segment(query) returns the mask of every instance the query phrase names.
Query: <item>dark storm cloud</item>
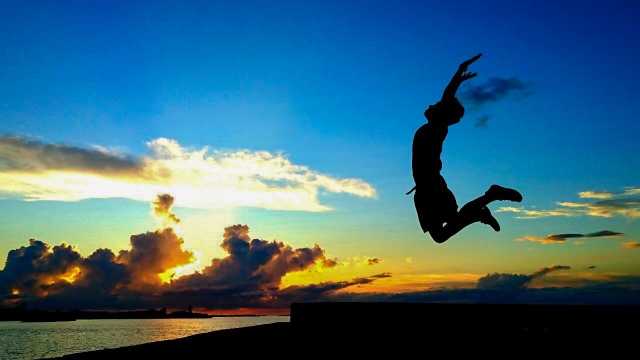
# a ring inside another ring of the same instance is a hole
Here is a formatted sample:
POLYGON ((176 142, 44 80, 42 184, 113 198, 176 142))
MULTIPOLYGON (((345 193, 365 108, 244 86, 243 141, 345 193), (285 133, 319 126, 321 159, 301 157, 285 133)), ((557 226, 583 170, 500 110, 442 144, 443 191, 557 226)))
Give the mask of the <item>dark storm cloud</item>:
POLYGON ((120 286, 127 286, 131 282, 133 274, 126 264, 116 262, 116 255, 109 249, 98 249, 93 253, 83 260, 81 270, 81 276, 74 282, 74 286, 86 287, 93 289, 99 289, 99 293, 107 292, 120 286))
POLYGON ((526 97, 532 94, 531 85, 525 83, 515 77, 507 78, 501 78, 495 77, 489 79, 483 84, 468 87, 460 95, 461 99, 471 104, 473 108, 479 108, 487 103, 496 102, 503 99, 512 94, 526 97))
POLYGON ((118 156, 100 151, 87 149, 66 145, 48 144, 16 137, 0 136, 0 171, 27 171, 32 172, 52 170, 67 171, 74 171, 103 174, 138 174, 141 170, 141 165, 137 160, 118 156))
POLYGON ((4 269, 0 273, 0 294, 4 295, 11 294, 17 290, 20 294, 28 294, 34 296, 44 296, 47 292, 43 287, 54 279, 58 279, 74 272, 75 268, 80 264, 82 259, 81 255, 70 246, 63 244, 51 248, 47 243, 34 239, 29 239, 30 245, 21 247, 8 253, 4 269))
POLYGON ((549 273, 561 270, 569 270, 570 266, 565 266, 557 265, 559 266, 545 267, 540 269, 534 273, 529 275, 521 274, 497 273, 489 274, 477 280, 476 288, 480 289, 523 289, 528 287, 532 280, 544 276, 549 273))

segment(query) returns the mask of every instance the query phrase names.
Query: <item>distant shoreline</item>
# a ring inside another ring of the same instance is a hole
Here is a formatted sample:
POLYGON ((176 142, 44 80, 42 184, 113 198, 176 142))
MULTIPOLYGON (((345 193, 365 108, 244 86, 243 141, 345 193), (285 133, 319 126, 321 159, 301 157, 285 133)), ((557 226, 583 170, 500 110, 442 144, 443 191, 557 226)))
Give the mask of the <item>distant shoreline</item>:
MULTIPOLYGON (((0 321, 46 322, 57 321, 92 320, 105 319, 198 319, 209 318, 232 317, 257 317, 268 316, 260 314, 208 314, 195 312, 181 311, 168 312, 164 309, 158 310, 152 309, 144 311, 50 311, 40 310, 0 309, 0 321)), ((289 316, 287 315, 273 315, 276 316, 289 316)))

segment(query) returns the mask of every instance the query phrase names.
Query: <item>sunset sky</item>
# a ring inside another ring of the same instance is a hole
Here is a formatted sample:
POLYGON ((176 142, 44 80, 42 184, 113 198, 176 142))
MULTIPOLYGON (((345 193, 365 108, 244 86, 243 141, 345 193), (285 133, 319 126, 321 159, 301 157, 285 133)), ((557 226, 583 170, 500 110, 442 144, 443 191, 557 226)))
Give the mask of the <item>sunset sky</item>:
POLYGON ((209 311, 284 309, 293 301, 329 301, 334 300, 640 304, 640 80, 639 1, 331 1, 6 1, 0 3, 0 252, 0 302, 9 305, 22 301, 48 308, 121 309, 192 306, 209 311), (437 100, 460 63, 480 52, 484 55, 468 69, 479 75, 463 84, 457 94, 467 112, 461 122, 449 129, 442 156, 444 175, 460 206, 485 192, 492 183, 520 190, 522 203, 496 202, 488 206, 503 227, 499 233, 478 222, 439 245, 420 229, 412 200, 411 145, 414 132, 425 122, 423 111, 437 100))

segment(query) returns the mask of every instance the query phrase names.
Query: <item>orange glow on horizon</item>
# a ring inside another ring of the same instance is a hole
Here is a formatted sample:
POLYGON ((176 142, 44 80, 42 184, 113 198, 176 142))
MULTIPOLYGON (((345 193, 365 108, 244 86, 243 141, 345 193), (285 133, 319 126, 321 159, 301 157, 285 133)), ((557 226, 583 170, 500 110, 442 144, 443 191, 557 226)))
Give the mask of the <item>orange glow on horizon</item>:
POLYGON ((20 293, 18 289, 13 289, 12 292, 13 295, 19 295, 20 293))
POLYGON ((207 310, 205 309, 197 311, 194 308, 193 312, 198 312, 205 313, 209 315, 220 316, 240 316, 247 315, 270 316, 287 316, 291 313, 289 308, 279 309, 248 308, 239 308, 237 309, 213 310, 207 310))

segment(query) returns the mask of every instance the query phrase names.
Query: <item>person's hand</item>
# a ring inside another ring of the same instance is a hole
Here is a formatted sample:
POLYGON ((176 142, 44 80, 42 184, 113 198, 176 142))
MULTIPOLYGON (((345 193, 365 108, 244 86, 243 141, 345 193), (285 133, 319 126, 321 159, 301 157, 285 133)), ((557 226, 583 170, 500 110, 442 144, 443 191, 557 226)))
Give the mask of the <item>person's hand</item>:
MULTIPOLYGON (((459 69, 463 71, 464 72, 466 72, 468 68, 468 66, 477 60, 482 56, 482 54, 478 54, 472 58, 460 64, 459 69)), ((464 79, 467 80, 468 78, 464 79)), ((476 75, 471 76, 472 77, 476 75)))
POLYGON ((477 76, 477 73, 473 72, 474 73, 467 72, 465 73, 464 73, 460 76, 462 82, 477 76))

